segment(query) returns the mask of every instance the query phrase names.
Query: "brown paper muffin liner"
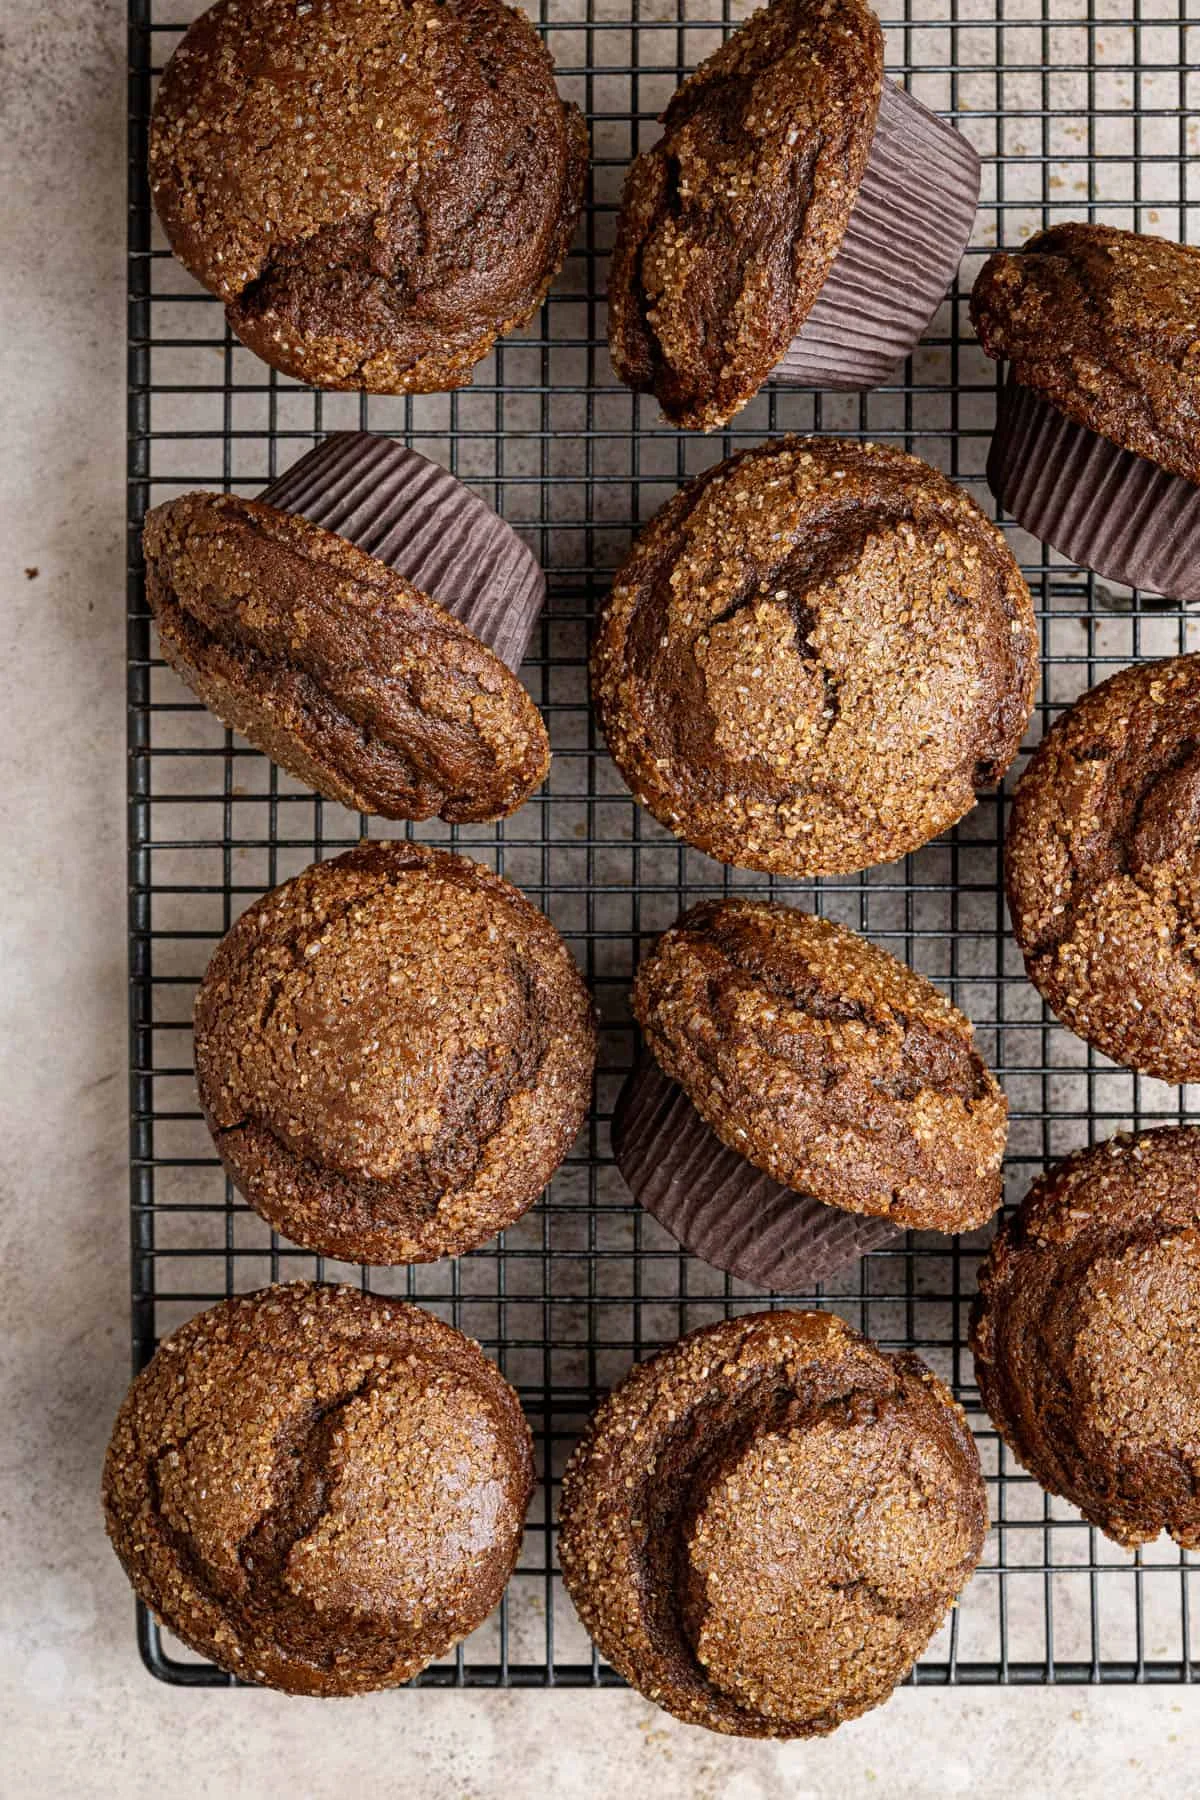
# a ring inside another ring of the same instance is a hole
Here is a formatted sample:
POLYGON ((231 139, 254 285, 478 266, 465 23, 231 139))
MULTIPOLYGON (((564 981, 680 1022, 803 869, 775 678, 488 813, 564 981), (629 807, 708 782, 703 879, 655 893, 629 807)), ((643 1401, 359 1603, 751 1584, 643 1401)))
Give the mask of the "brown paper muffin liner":
POLYGON ((680 1086, 664 1074, 650 1053, 644 1053, 619 1094, 612 1122, 612 1145, 617 1166, 634 1197, 687 1249, 722 1271, 775 1290, 806 1291, 870 1251, 899 1240, 904 1235, 887 1220, 854 1214, 813 1199, 782 1186, 725 1145, 708 1126, 680 1086))
POLYGON ((1023 528, 1075 562, 1107 578, 1181 601, 1200 601, 1200 488, 1072 421, 1033 390, 1013 380, 1010 374, 1001 395, 999 415, 988 458, 987 479, 997 500, 1023 528))
POLYGON ((785 384, 857 391, 881 384, 914 349, 949 288, 970 237, 981 187, 978 153, 962 135, 902 89, 885 80, 869 159, 841 246, 814 306, 770 379, 785 384))
POLYGON ((521 666, 545 599, 545 578, 534 556, 506 522, 443 467, 392 440, 361 431, 332 434, 263 490, 258 499, 333 531, 392 568, 468 627, 514 674, 521 666))

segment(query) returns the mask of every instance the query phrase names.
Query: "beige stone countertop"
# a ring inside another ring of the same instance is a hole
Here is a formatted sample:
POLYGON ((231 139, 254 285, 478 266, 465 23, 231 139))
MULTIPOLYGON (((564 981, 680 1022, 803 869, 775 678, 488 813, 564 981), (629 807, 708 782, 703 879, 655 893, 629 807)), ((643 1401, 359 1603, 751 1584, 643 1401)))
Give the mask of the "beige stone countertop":
POLYGON ((124 0, 2 0, 3 387, 0 732, 5 865, 0 1010, 4 1289, 0 1621, 0 1794, 15 1796, 385 1795, 430 1796, 720 1795, 725 1800, 814 1796, 1182 1796, 1195 1791, 1200 1757, 1200 1696, 1188 1690, 903 1691, 885 1708, 818 1743, 781 1746, 727 1741, 677 1725, 631 1693, 399 1693, 338 1703, 291 1700, 266 1693, 166 1689, 143 1672, 134 1645, 132 1600, 102 1532, 97 1495, 101 1451, 127 1377, 126 1068, 123 655, 124 289, 124 0))

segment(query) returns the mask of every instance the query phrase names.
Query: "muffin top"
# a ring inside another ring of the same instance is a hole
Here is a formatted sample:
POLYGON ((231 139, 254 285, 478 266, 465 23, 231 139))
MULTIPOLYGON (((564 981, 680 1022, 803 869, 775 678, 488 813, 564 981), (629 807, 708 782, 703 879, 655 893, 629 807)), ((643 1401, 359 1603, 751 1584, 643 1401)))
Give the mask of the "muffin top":
POLYGON ((883 40, 878 20, 863 0, 776 0, 754 14, 682 84, 663 115, 663 137, 633 163, 625 183, 608 285, 609 341, 614 367, 628 386, 653 392, 668 417, 679 426, 708 429, 726 422, 758 389, 784 354, 814 303, 843 239, 874 136, 883 77, 883 40))
POLYGON ((1200 1546, 1200 1131, 1186 1125, 1121 1136, 1072 1156, 1047 1172, 1000 1231, 980 1272, 971 1344, 984 1405, 1016 1456, 1042 1486, 1076 1504, 1088 1520, 1124 1546, 1152 1541, 1165 1529, 1184 1547, 1200 1546))
POLYGON ((737 1317, 692 1333, 629 1374, 596 1413, 563 1478, 559 1556, 570 1596, 602 1653, 639 1691, 680 1718, 728 1734, 785 1738, 822 1734, 884 1700, 920 1655, 978 1560, 987 1526, 985 1490, 971 1433, 948 1392, 915 1355, 887 1356, 832 1314, 781 1311, 737 1317))
POLYGON ((197 279, 223 300, 238 337, 273 366, 314 385, 392 393, 461 386, 496 337, 533 313, 570 246, 586 176, 588 137, 578 110, 558 99, 551 60, 530 21, 498 0, 317 0, 300 7, 292 0, 219 0, 189 28, 163 74, 150 131, 150 182, 155 205, 174 252, 197 279))
POLYGON ((995 359, 1008 358, 1014 380, 1038 392, 1072 421, 1194 483, 1200 483, 1200 337, 1200 249, 1097 224, 1065 223, 1034 235, 1018 253, 995 253, 980 271, 971 299, 971 315, 985 352, 995 359))
POLYGON ((1116 1061, 1173 1083, 1200 1078, 1200 854, 1200 655, 1132 665, 1085 694, 1059 718, 1042 741, 1017 785, 1005 852, 1006 878, 1013 930, 1033 982, 1065 1025, 1116 1061))
POLYGON ((346 807, 391 818, 423 819, 436 814, 451 822, 486 820, 513 812, 546 776, 550 744, 538 709, 520 682, 469 629, 401 576, 336 533, 257 501, 222 494, 191 493, 153 509, 145 522, 146 591, 166 659, 218 715, 296 777, 346 807))
POLYGON ((997 782, 1018 749, 1037 687, 1038 645, 1032 600, 1004 539, 967 496, 941 473, 896 448, 830 439, 782 438, 734 457, 685 486, 644 528, 617 578, 601 619, 591 667, 594 699, 612 756, 638 799, 687 842, 735 866, 802 876, 852 872, 900 856, 940 833, 973 807, 976 788, 997 782))
POLYGON ((595 1019, 584 984, 563 940, 544 916, 509 883, 455 853, 402 842, 372 842, 310 869, 267 894, 242 915, 217 949, 196 998, 196 1071, 201 1103, 227 1171, 254 1207, 298 1244, 333 1256, 379 1263, 423 1261, 475 1247, 521 1215, 536 1198, 566 1153, 587 1112, 595 1053, 595 1019))
POLYGON ((355 1290, 296 1282, 230 1300, 199 1315, 167 1339, 130 1389, 118 1415, 104 1467, 103 1494, 109 1534, 137 1594, 182 1641, 241 1678, 299 1694, 348 1694, 403 1683, 476 1627, 498 1602, 517 1557, 534 1477, 531 1437, 515 1393, 473 1340, 417 1308, 355 1290))
POLYGON ((631 1002, 652 1054, 722 1141, 786 1186, 852 1212, 887 1217, 896 1225, 950 1232, 979 1227, 1000 1205, 1007 1113, 1006 1099, 974 1046, 970 1022, 924 978, 845 927, 789 907, 745 898, 697 904, 661 938, 637 974, 631 1002))

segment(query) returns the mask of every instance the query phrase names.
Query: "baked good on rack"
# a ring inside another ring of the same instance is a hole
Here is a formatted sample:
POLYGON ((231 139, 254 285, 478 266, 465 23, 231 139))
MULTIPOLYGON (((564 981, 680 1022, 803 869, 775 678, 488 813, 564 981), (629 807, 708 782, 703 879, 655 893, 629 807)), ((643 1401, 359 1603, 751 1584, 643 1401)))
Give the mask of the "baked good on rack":
POLYGON ((298 1282, 231 1299, 200 1314, 167 1338, 129 1390, 115 1424, 104 1467, 103 1500, 110 1539, 137 1593, 162 1623, 192 1648, 242 1680, 305 1695, 345 1695, 402 1684, 476 1628, 497 1604, 515 1564, 534 1480, 531 1436, 515 1392, 472 1339, 416 1307, 351 1289, 298 1282))
POLYGON ((971 299, 971 316, 987 355, 1010 364, 987 469, 992 491, 1020 524, 1080 564, 1121 582, 1190 601, 1200 599, 1200 361, 1195 324, 1200 312, 1200 248, 1093 223, 1065 222, 1032 236, 1017 252, 997 252, 981 269, 971 299))
POLYGON ((551 751, 540 713, 516 675, 545 598, 543 571, 511 527, 445 469, 391 440, 354 431, 332 435, 252 499, 222 493, 189 493, 152 509, 145 522, 146 593, 165 659, 217 717, 323 796, 364 813, 417 821, 436 814, 454 824, 506 816, 522 804, 546 776, 551 751))
POLYGON ((1113 1060, 1172 1083, 1200 1079, 1200 862, 1196 851, 1200 810, 1200 655, 1133 664, 1086 693, 1061 715, 1042 741, 1017 785, 1006 843, 1005 870, 1012 926, 1031 980, 1063 1023, 1113 1060))
POLYGON ((973 1439, 960 1408, 916 1355, 888 1356, 832 1314, 783 1311, 740 1316, 689 1334, 628 1374, 596 1412, 563 1477, 558 1551, 568 1592, 603 1656, 649 1699, 688 1722, 738 1736, 789 1738, 823 1734, 887 1699, 923 1651, 979 1560, 987 1525, 986 1495, 973 1439))
POLYGON ((177 258, 224 303, 229 324, 242 342, 276 369, 317 387, 393 393, 462 387, 496 340, 533 315, 570 248, 586 180, 589 141, 579 110, 559 99, 551 57, 525 14, 496 0, 330 0, 218 0, 188 30, 163 73, 151 121, 149 183, 158 215, 177 258))
POLYGON ((662 118, 663 136, 634 162, 625 183, 608 285, 610 351, 617 374, 632 388, 651 391, 676 425, 709 429, 724 424, 767 380, 852 390, 877 385, 913 350, 949 287, 971 232, 980 184, 979 157, 966 139, 883 75, 883 35, 865 0, 773 0, 750 16, 678 89, 662 118))
POLYGON ((784 437, 731 458, 690 482, 642 529, 604 605, 592 658, 592 692, 609 750, 636 797, 679 836, 724 863, 799 877, 845 873, 897 858, 948 828, 974 806, 976 790, 997 783, 1017 752, 1037 689, 1038 639, 1030 593, 1003 538, 964 492, 937 470, 894 447, 834 439, 784 437))
POLYGON ((195 1058, 201 1106, 228 1175, 258 1213, 301 1247, 346 1260, 387 1264, 428 1261, 474 1249, 531 1207, 568 1151, 587 1114, 597 1035, 591 1001, 568 948, 549 920, 510 883, 456 853, 405 842, 372 842, 307 870, 263 896, 234 925, 212 957, 195 1001, 195 1058))
POLYGON ((1089 1521, 1127 1548, 1152 1541, 1166 1530, 1185 1549, 1200 1546, 1200 1127, 1179 1126, 1120 1136, 1077 1153, 1045 1172, 998 1234, 979 1275, 971 1339, 981 1393, 988 1412, 1016 1457, 1043 1487, 1075 1504, 1089 1521))
POLYGON ((619 1096, 612 1125, 615 1159, 633 1193, 681 1242, 721 1268, 780 1290, 807 1287, 905 1228, 951 1232, 979 1228, 999 1207, 1008 1111, 1004 1095, 975 1047, 969 1021, 926 979, 848 928, 791 907, 745 898, 700 902, 659 939, 637 974, 631 1002, 649 1053, 619 1096))

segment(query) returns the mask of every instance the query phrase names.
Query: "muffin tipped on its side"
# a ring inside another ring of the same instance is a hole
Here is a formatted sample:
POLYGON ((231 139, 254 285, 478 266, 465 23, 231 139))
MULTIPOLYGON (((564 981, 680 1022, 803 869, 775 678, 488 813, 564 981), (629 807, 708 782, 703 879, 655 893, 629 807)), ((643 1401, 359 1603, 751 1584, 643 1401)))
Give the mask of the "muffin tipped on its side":
POLYGON ((453 823, 492 819, 514 812, 545 777, 550 761, 549 741, 539 711, 524 687, 471 629, 397 572, 330 530, 264 503, 230 495, 190 493, 151 510, 144 529, 147 599, 156 620, 163 656, 215 715, 300 780, 348 809, 414 821, 437 815, 453 823))
POLYGON ((1200 248, 1095 223, 1064 222, 1035 235, 1016 252, 999 251, 982 267, 972 295, 971 314, 985 352, 1010 364, 986 471, 992 492, 1022 526, 1076 562, 1114 580, 1186 601, 1200 601, 1200 364, 1196 322, 1200 312, 1200 248))
POLYGON ((626 179, 608 288, 610 348, 617 373, 630 387, 652 390, 674 424, 707 429, 723 423, 760 388, 810 312, 843 239, 874 137, 883 77, 883 37, 878 21, 864 0, 776 0, 756 11, 677 91, 665 113, 662 140, 636 159, 626 179))
POLYGON ((783 1185, 832 1206, 914 1229, 962 1231, 983 1225, 999 1207, 1008 1111, 1004 1095, 976 1049, 970 1023, 929 981, 848 928, 787 906, 733 898, 697 904, 660 939, 638 972, 631 1001, 649 1051, 724 1144, 783 1185))

